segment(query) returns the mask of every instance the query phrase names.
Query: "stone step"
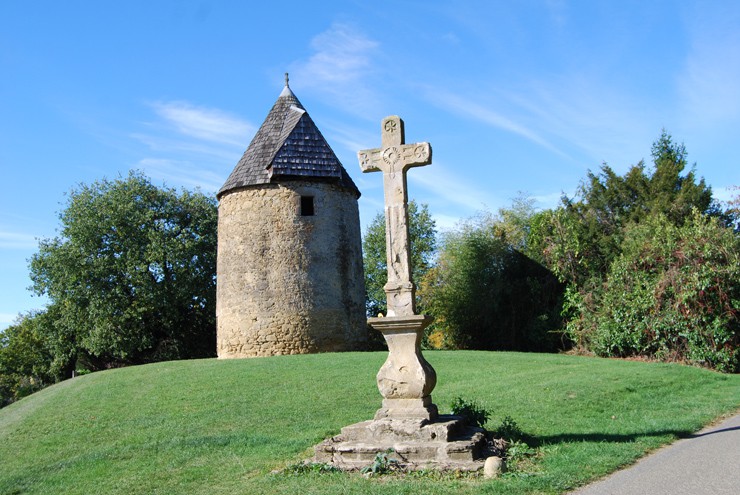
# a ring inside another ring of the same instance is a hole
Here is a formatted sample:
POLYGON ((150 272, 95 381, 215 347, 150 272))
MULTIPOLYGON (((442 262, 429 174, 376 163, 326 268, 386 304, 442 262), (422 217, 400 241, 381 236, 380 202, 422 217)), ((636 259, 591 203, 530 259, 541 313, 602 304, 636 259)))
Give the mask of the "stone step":
MULTIPOLYGON (((342 428, 340 436, 344 440, 357 442, 378 439, 403 441, 411 439, 423 441, 451 441, 460 436, 464 437, 472 434, 466 431, 470 428, 460 416, 444 415, 432 422, 422 420, 398 419, 389 419, 371 420, 358 423, 342 428)), ((477 431, 484 431, 481 429, 473 429, 477 431)))
POLYGON ((342 469, 358 469, 372 464, 377 454, 390 451, 389 457, 398 459, 400 467, 407 469, 420 469, 424 468, 445 469, 476 470, 482 468, 486 441, 484 430, 467 426, 457 417, 444 417, 440 421, 414 428, 413 425, 405 422, 381 420, 363 422, 343 428, 341 434, 318 445, 315 450, 315 462, 330 463, 342 469))

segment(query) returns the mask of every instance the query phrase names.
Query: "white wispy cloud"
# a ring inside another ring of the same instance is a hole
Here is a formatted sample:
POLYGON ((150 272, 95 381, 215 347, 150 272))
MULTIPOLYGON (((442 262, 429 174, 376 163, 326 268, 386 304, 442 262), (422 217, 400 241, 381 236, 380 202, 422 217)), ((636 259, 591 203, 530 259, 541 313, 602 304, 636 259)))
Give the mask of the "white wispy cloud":
POLYGON ((380 99, 378 94, 367 81, 372 80, 377 74, 375 58, 379 56, 379 43, 364 34, 359 27, 347 23, 334 23, 330 28, 314 37, 309 44, 313 54, 307 59, 295 61, 290 67, 291 81, 296 81, 296 85, 323 95, 328 102, 346 111, 360 115, 375 107, 380 99))
POLYGON ((441 163, 435 162, 433 166, 425 167, 422 173, 409 173, 408 180, 413 184, 417 184, 433 195, 429 202, 433 201, 441 206, 446 205, 455 205, 462 216, 467 216, 494 204, 498 205, 501 201, 478 188, 473 184, 463 180, 451 171, 441 163))
POLYGON ((167 155, 208 157, 209 160, 233 160, 236 153, 245 149, 248 142, 243 143, 241 147, 220 145, 188 138, 185 139, 181 136, 168 136, 156 134, 134 133, 130 136, 145 145, 150 151, 158 154, 167 155))
POLYGON ((429 87, 427 94, 428 100, 440 107, 457 114, 475 119, 493 127, 518 135, 528 140, 560 155, 565 155, 536 131, 493 109, 489 106, 478 101, 444 90, 429 87))
POLYGON ((150 177, 162 180, 168 183, 176 183, 189 188, 200 188, 205 192, 214 192, 218 190, 224 182, 225 179, 223 175, 204 168, 202 164, 195 164, 191 162, 164 158, 144 158, 138 162, 136 168, 145 171, 150 177))
POLYGON ((29 249, 38 247, 38 242, 35 236, 29 234, 7 231, 0 231, 0 248, 9 249, 29 249))
POLYGON ((311 43, 311 47, 315 52, 302 67, 323 83, 325 82, 337 85, 356 82, 366 75, 371 66, 371 54, 378 47, 378 43, 362 34, 357 28, 348 24, 334 23, 330 29, 314 37, 311 43))
POLYGON ((323 133, 332 144, 337 143, 344 150, 350 152, 354 157, 359 150, 373 148, 380 145, 380 123, 376 129, 364 124, 362 127, 348 125, 346 121, 341 122, 335 121, 322 121, 320 126, 323 133))
POLYGON ((533 79, 519 83, 516 88, 493 85, 486 90, 486 95, 475 97, 429 87, 425 93, 429 101, 446 110, 461 116, 521 137, 577 167, 585 160, 596 168, 602 161, 614 161, 619 165, 635 163, 643 157, 639 153, 641 149, 635 143, 645 142, 645 136, 652 136, 660 131, 660 124, 656 124, 646 108, 624 91, 595 76, 578 73, 566 73, 544 80, 533 79))
POLYGON ((533 82, 524 93, 507 93, 508 99, 526 113, 525 119, 549 139, 569 148, 573 148, 585 153, 597 162, 613 159, 634 163, 643 157, 634 155, 637 151, 634 143, 641 143, 644 136, 659 132, 645 108, 627 94, 597 77, 569 73, 546 82, 533 82))
POLYGON ((143 129, 130 134, 132 138, 144 145, 146 149, 143 154, 133 166, 144 171, 151 177, 164 180, 169 184, 191 188, 198 187, 207 192, 217 191, 237 162, 256 130, 256 126, 239 117, 217 108, 203 106, 184 101, 161 101, 147 104, 153 111, 153 118, 142 125, 143 129))
POLYGON ((247 137, 255 132, 255 127, 247 122, 220 109, 199 106, 183 101, 172 101, 170 102, 155 102, 151 104, 156 114, 166 122, 171 125, 181 134, 203 140, 237 146, 243 146, 247 137))
POLYGON ((550 15, 551 22, 560 29, 562 29, 566 26, 568 19, 568 3, 564 0, 545 0, 545 7, 550 15))

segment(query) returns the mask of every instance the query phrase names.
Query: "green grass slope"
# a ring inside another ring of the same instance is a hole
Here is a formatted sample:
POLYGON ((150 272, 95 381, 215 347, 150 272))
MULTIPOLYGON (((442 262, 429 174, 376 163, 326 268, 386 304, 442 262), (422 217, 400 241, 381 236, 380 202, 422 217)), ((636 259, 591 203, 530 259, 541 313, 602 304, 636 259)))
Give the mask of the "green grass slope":
POLYGON ((505 415, 512 416, 526 433, 536 437, 536 455, 522 470, 494 480, 431 476, 365 478, 356 474, 335 473, 281 474, 272 472, 310 456, 310 447, 349 424, 371 418, 381 401, 374 376, 385 359, 385 353, 327 354, 224 361, 210 360, 169 362, 95 373, 58 384, 0 410, 0 494, 156 494, 359 493, 556 493, 566 491, 629 463, 650 450, 690 432, 740 407, 740 377, 675 365, 608 360, 558 355, 441 351, 424 353, 440 377, 433 398, 444 413, 455 396, 479 402, 494 414, 487 427, 494 429, 505 415))

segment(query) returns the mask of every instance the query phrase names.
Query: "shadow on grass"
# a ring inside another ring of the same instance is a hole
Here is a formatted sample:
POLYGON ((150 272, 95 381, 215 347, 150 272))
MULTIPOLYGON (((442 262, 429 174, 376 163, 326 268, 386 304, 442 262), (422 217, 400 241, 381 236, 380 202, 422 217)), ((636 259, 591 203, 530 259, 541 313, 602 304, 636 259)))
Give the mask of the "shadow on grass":
POLYGON ((659 430, 647 432, 620 434, 590 433, 576 434, 578 433, 567 433, 555 435, 533 437, 525 434, 522 439, 531 447, 538 447, 563 443, 576 443, 583 442, 602 443, 606 442, 611 443, 631 443, 646 438, 656 438, 670 436, 674 439, 691 438, 695 436, 694 432, 685 430, 659 430))
POLYGON ((525 433, 522 438, 526 443, 532 447, 537 447, 562 443, 593 442, 605 442, 618 443, 633 442, 643 438, 671 436, 674 440, 683 439, 693 439, 715 434, 726 433, 740 430, 740 426, 735 426, 721 429, 717 429, 699 433, 694 431, 684 430, 664 430, 652 431, 629 434, 605 434, 597 433, 575 434, 567 433, 556 435, 534 437, 525 433))

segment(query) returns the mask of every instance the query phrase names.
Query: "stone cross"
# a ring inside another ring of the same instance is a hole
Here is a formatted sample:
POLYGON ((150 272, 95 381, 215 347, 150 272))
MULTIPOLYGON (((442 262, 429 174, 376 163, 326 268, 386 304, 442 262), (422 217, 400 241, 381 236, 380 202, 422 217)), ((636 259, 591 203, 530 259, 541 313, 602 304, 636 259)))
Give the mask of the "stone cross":
POLYGON ((404 123, 397 115, 384 118, 381 124, 381 148, 358 151, 358 158, 363 172, 383 171, 384 185, 386 230, 386 247, 388 279, 384 288, 387 296, 388 316, 408 316, 415 315, 415 288, 411 276, 407 202, 408 204, 406 173, 409 168, 431 164, 432 151, 429 143, 405 144, 404 123))
POLYGON ((478 460, 487 444, 483 429, 467 427, 460 416, 440 416, 437 407, 432 401, 431 393, 436 384, 436 371, 423 357, 420 345, 424 330, 433 320, 430 316, 415 314, 413 285, 410 272, 409 255, 406 174, 409 167, 425 165, 431 163, 431 146, 427 143, 405 144, 403 122, 398 116, 390 116, 382 121, 382 144, 380 148, 359 151, 358 156, 363 172, 382 171, 384 178, 387 244, 388 282, 385 288, 388 299, 388 316, 368 318, 368 325, 382 333, 388 345, 388 357, 377 374, 377 384, 383 400, 373 419, 342 428, 341 434, 316 447, 317 462, 330 462, 346 469, 367 466, 379 453, 393 449, 400 455, 406 467, 448 469, 479 469, 483 464, 478 460))
POLYGON ((387 282, 384 288, 387 296, 388 313, 386 317, 368 318, 369 325, 382 333, 388 345, 389 356, 377 374, 378 387, 384 399, 382 407, 376 413, 375 420, 412 420, 424 423, 437 417, 437 407, 432 403, 431 393, 436 383, 436 373, 422 355, 420 345, 423 331, 432 321, 432 317, 415 314, 415 289, 411 278, 408 221, 406 172, 411 167, 430 164, 432 151, 428 143, 404 144, 404 122, 397 116, 389 116, 381 121, 381 148, 358 151, 358 158, 363 172, 383 171, 384 182, 386 230, 387 282))

